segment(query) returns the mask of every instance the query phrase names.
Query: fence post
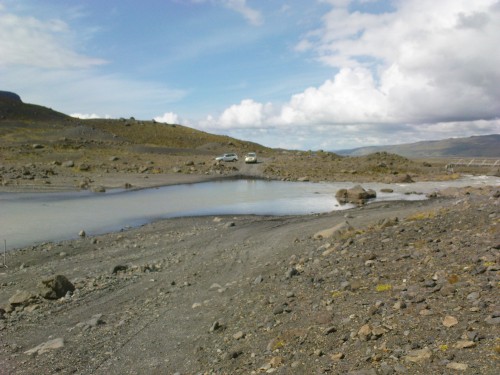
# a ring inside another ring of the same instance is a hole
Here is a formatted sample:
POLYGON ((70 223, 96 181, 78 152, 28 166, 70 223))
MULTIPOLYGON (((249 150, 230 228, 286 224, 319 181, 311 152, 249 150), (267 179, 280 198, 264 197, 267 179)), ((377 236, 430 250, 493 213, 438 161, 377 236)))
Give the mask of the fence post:
POLYGON ((7 268, 6 259, 6 254, 7 248, 6 241, 4 238, 4 249, 3 260, 3 264, 2 266, 6 268, 7 268))

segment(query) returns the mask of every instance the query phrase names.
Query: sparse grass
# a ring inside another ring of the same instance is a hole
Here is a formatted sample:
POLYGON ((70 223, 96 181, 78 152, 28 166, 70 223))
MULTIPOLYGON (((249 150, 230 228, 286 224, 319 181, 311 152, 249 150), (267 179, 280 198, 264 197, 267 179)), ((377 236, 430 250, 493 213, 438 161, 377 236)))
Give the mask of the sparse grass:
POLYGON ((392 290, 392 285, 390 284, 378 284, 376 287, 376 291, 379 292, 383 292, 392 290))
POLYGON ((418 212, 414 214, 407 217, 406 218, 407 221, 417 221, 431 219, 436 217, 437 216, 437 212, 434 210, 432 211, 424 211, 418 212))

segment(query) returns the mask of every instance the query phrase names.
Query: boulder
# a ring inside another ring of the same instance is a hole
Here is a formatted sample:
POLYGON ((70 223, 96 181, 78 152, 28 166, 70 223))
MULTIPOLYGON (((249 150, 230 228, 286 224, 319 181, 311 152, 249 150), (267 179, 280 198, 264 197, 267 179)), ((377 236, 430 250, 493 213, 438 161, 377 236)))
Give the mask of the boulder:
POLYGON ((26 291, 22 290, 18 290, 14 295, 9 298, 9 303, 13 306, 24 305, 24 306, 28 305, 35 300, 35 296, 33 293, 26 291))
POLYGON ((50 299, 57 299, 65 296, 69 292, 73 292, 75 289, 74 285, 63 275, 57 275, 52 278, 49 278, 41 281, 40 285, 40 294, 43 298, 50 299))
POLYGON ((340 235, 353 230, 355 229, 350 225, 348 221, 344 221, 330 228, 329 228, 316 232, 313 237, 315 239, 325 239, 330 238, 336 235, 340 235))
POLYGON ((407 175, 398 178, 397 181, 397 182, 404 183, 413 183, 415 182, 409 174, 405 174, 407 175))
POLYGON ((342 204, 351 203, 360 205, 365 204, 368 199, 376 198, 376 192, 371 189, 365 190, 361 185, 357 185, 350 189, 342 189, 338 190, 335 196, 341 205, 342 204))

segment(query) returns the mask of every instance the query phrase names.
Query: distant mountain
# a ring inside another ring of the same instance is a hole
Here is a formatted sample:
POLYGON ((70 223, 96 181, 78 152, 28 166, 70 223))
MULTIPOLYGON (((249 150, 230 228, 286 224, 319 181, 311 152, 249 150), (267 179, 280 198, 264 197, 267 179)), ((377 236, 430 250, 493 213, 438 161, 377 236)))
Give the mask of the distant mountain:
POLYGON ((383 151, 400 155, 406 157, 491 157, 496 158, 500 157, 500 134, 490 134, 492 135, 474 136, 466 138, 453 138, 436 141, 424 141, 413 143, 398 145, 376 146, 371 146, 352 149, 335 151, 337 154, 347 156, 362 156, 376 152, 381 152, 383 151))

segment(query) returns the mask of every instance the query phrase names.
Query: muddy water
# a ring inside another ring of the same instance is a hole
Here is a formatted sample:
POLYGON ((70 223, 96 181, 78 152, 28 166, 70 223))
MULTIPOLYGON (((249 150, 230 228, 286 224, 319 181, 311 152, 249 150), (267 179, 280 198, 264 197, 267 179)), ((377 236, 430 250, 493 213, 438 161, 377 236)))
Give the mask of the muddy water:
MULTIPOLYGON (((319 213, 351 208, 349 205, 339 205, 334 196, 337 189, 353 187, 354 183, 306 183, 251 180, 234 180, 172 186, 136 191, 115 191, 102 194, 86 192, 70 193, 0 193, 0 242, 6 240, 8 249, 16 248, 42 242, 75 238, 82 229, 89 235, 100 234, 140 225, 159 219, 186 216, 251 214, 262 215, 287 215, 319 213)), ((375 201, 392 200, 415 200, 426 199, 424 194, 450 186, 485 185, 500 185, 500 178, 490 177, 470 177, 462 180, 442 183, 433 182, 409 184, 363 184, 363 187, 376 190, 378 196, 375 201), (395 193, 380 193, 381 188, 393 188, 395 193), (404 194, 415 191, 422 194, 404 194)))

